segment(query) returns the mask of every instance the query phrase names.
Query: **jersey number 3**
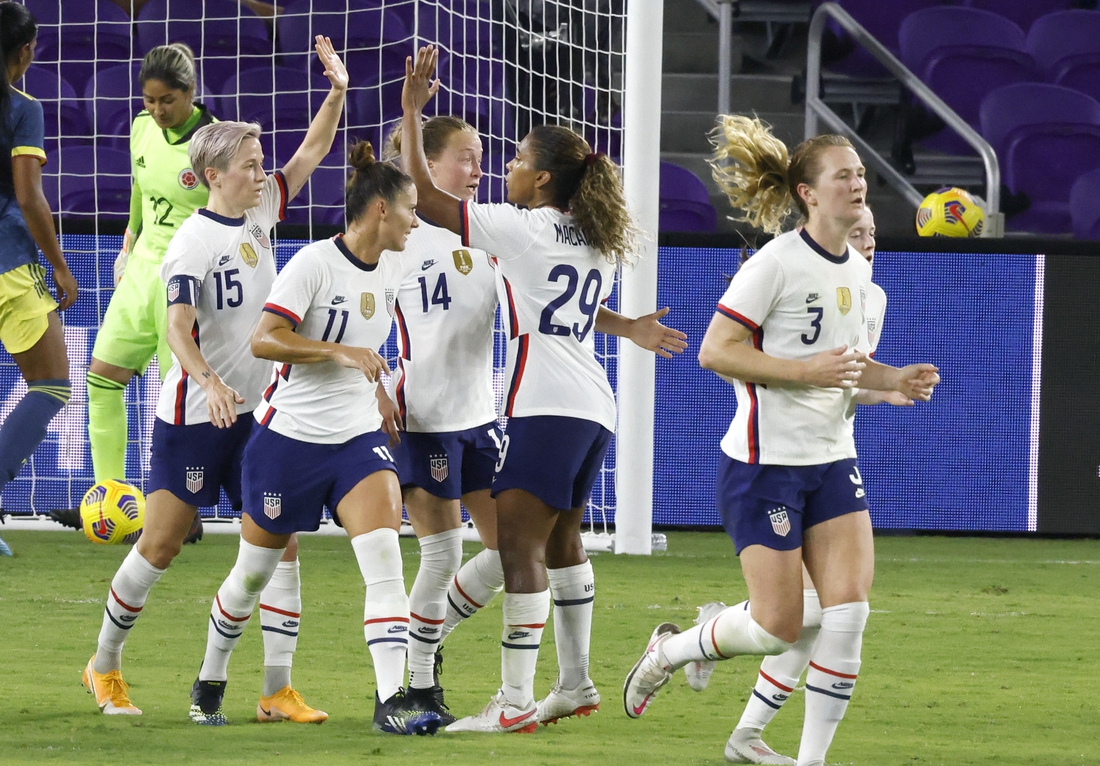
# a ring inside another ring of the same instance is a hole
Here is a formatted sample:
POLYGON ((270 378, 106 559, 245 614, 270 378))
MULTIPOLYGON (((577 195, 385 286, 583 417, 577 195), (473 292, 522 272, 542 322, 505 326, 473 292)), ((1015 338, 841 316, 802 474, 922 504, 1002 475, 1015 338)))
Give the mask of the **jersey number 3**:
POLYGON ((822 330, 821 323, 824 311, 823 307, 808 307, 806 312, 814 316, 810 324, 813 331, 812 336, 804 333, 801 337, 802 342, 807 345, 813 345, 818 339, 822 330))

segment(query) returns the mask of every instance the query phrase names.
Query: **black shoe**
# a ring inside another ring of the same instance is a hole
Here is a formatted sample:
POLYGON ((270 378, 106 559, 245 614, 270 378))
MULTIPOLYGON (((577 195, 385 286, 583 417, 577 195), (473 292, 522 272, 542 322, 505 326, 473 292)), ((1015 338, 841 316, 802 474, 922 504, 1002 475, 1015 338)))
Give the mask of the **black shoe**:
POLYGON ((438 684, 432 687, 423 689, 409 688, 406 692, 406 699, 410 705, 427 712, 433 712, 440 717, 442 726, 446 726, 458 720, 453 715, 449 713, 449 709, 444 700, 444 690, 438 684))
POLYGON ((191 691, 191 706, 189 715, 192 721, 201 725, 222 726, 228 723, 223 711, 222 702, 227 682, 223 681, 205 681, 196 679, 191 691))
POLYGON ((410 703, 403 689, 399 690, 385 702, 381 702, 376 691, 376 701, 373 722, 374 728, 385 733, 408 735, 433 735, 443 723, 438 713, 419 709, 410 703))
POLYGON ((185 544, 192 543, 196 543, 202 539, 203 535, 203 524, 198 511, 197 510, 191 527, 187 535, 182 542, 185 544))
POLYGON ((82 522, 79 509, 75 508, 57 509, 49 511, 48 515, 51 519, 65 527, 72 528, 78 530, 82 529, 82 522))

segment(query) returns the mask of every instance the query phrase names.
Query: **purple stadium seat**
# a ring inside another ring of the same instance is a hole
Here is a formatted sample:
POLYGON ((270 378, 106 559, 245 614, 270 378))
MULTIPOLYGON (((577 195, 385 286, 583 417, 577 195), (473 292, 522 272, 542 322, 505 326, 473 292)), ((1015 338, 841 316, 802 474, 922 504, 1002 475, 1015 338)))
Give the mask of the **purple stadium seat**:
POLYGON ((1100 168, 1083 174, 1073 184, 1070 191, 1070 209, 1073 234, 1077 239, 1100 240, 1100 168))
POLYGON ((1027 47, 1050 82, 1078 90, 1100 99, 1100 11, 1076 9, 1051 13, 1037 20, 1032 26, 1027 39, 1027 47))
POLYGON ((964 0, 963 5, 972 8, 994 12, 1014 22, 1025 31, 1039 18, 1049 13, 1067 9, 1073 6, 1073 0, 964 0))
POLYGON ((187 43, 199 58, 210 55, 273 55, 274 47, 265 22, 235 0, 152 0, 142 8, 135 25, 142 55, 157 45, 180 41, 187 43))
POLYGON ((258 122, 266 130, 277 127, 306 129, 313 118, 312 101, 319 105, 329 89, 328 81, 319 75, 311 77, 302 69, 282 67, 262 67, 249 70, 230 78, 225 84, 218 105, 218 115, 223 119, 235 119, 258 122))
POLYGON ((361 48, 377 48, 385 44, 398 44, 406 41, 409 35, 404 23, 396 13, 367 0, 349 0, 345 3, 333 2, 318 3, 311 0, 300 0, 286 6, 285 10, 278 16, 276 36, 279 50, 286 56, 312 55, 315 35, 324 35, 330 38, 336 51, 340 53, 361 48))
POLYGON ((120 62, 129 60, 132 52, 131 21, 126 12, 108 0, 84 0, 62 4, 57 0, 26 0, 26 5, 35 17, 39 25, 36 59, 40 65, 61 63, 61 72, 75 87, 82 89, 96 67, 95 62, 120 62), (65 30, 63 47, 60 34, 61 23, 65 30))
POLYGON ((716 227, 717 214, 710 202, 709 194, 704 183, 690 171, 668 162, 660 162, 660 195, 659 231, 698 231, 713 232, 716 227))
MULTIPOLYGON (((837 0, 838 4, 851 15, 888 49, 898 56, 898 30, 902 20, 912 13, 922 9, 940 5, 942 0, 891 0, 887 3, 880 0, 837 0)), ((874 77, 890 77, 889 72, 860 45, 856 43, 838 26, 829 23, 830 28, 837 37, 843 58, 829 63, 826 67, 831 71, 855 76, 874 77)))
POLYGON ((300 206, 296 212, 296 216, 304 217, 306 222, 312 218, 313 223, 335 225, 344 228, 344 214, 345 186, 349 169, 343 166, 345 159, 342 154, 334 152, 326 157, 312 175, 310 180, 295 202, 300 206))
POLYGON ((1083 173, 1100 167, 1100 102, 1086 95, 1064 87, 1042 83, 1022 83, 997 89, 986 96, 980 108, 982 133, 997 152, 1001 167, 1002 180, 1013 193, 1027 195, 1031 202, 1030 208, 1008 220, 1010 228, 1023 231, 1058 233, 1070 231, 1069 191, 1072 183, 1083 173))
MULTIPOLYGON (((977 128, 979 120, 978 110, 982 99, 990 90, 1008 84, 1038 80, 1040 76, 1030 55, 1024 51, 1025 35, 1016 24, 994 13, 975 9, 944 6, 921 10, 906 17, 898 31, 902 62, 924 82, 970 125, 977 128)), ((969 147, 953 131, 945 130, 923 143, 928 146, 951 152, 969 152, 969 147)))
POLYGON ((491 5, 475 0, 457 0, 447 7, 420 5, 418 35, 420 44, 433 43, 452 53, 468 53, 487 58, 494 48, 494 33, 491 17, 491 5))
POLYGON ((85 112, 72 85, 55 72, 39 66, 32 66, 27 70, 21 89, 42 102, 44 112, 45 134, 47 141, 47 151, 51 150, 51 141, 65 144, 84 143, 90 139, 90 131, 85 112))
POLYGON ((130 157, 128 152, 104 147, 75 146, 58 153, 48 154, 43 176, 43 188, 52 210, 67 218, 105 218, 124 219, 128 216, 131 187, 130 157))
POLYGON ((88 118, 101 144, 124 150, 128 149, 130 126, 135 116, 144 108, 138 78, 141 64, 136 62, 106 68, 99 71, 86 86, 84 92, 85 104, 90 111, 88 118))

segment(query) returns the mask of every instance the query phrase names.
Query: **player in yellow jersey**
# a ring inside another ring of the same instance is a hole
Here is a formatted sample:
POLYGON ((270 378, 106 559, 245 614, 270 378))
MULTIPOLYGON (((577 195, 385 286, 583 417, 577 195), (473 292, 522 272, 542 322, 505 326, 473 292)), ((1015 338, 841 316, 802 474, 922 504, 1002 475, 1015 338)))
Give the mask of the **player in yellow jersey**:
MULTIPOLYGON (((45 271, 37 259, 39 247, 53 267, 59 307, 68 309, 77 297, 77 285, 65 261, 55 233, 51 212, 42 191, 41 168, 45 163, 43 107, 37 100, 9 85, 23 77, 33 60, 38 26, 29 11, 21 3, 0 2, 0 118, 0 152, 9 153, 10 162, 0 162, 0 342, 13 357, 29 389, 0 426, 0 491, 15 477, 46 434, 47 425, 69 399, 70 385, 64 336, 55 301, 45 285, 45 271)), ((9 547, 0 539, 0 555, 12 555, 9 547)))

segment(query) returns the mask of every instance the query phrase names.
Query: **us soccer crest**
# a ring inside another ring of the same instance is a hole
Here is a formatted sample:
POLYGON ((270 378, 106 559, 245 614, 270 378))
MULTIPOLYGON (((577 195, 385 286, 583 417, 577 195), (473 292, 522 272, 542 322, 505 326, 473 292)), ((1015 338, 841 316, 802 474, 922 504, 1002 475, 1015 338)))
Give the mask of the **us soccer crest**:
POLYGON ((264 230, 257 224, 253 224, 250 230, 250 233, 257 242, 265 249, 270 249, 270 242, 264 230))
POLYGON ((168 301, 170 303, 178 299, 179 295, 179 285, 176 281, 172 281, 168 286, 167 293, 168 301))
POLYGON ((473 261, 470 251, 463 249, 453 251, 453 258, 456 269, 464 276, 469 274, 473 268, 473 261))
POLYGON ((791 526, 788 511, 784 505, 769 512, 768 515, 774 532, 781 537, 785 537, 791 530, 791 526))
POLYGON ((360 305, 361 313, 365 319, 369 320, 375 314, 375 298, 373 293, 365 293, 367 292, 361 294, 361 301, 360 305))
POLYGON ((202 489, 204 481, 204 468, 200 467, 194 468, 188 467, 186 471, 186 489, 193 494, 198 492, 202 489))
POLYGON ((837 299, 838 307, 842 315, 846 315, 852 308, 852 297, 849 288, 845 287, 837 287, 837 299))
POLYGON ((247 243, 242 243, 240 246, 240 253, 242 258, 250 268, 254 268, 258 265, 258 256, 251 244, 247 243))
POLYGON ((265 493, 263 499, 264 512, 267 517, 274 520, 281 515, 281 494, 269 494, 265 493))
POLYGON ((446 480, 449 474, 448 461, 447 456, 437 456, 430 458, 430 470, 432 478, 437 482, 441 483, 446 480))

